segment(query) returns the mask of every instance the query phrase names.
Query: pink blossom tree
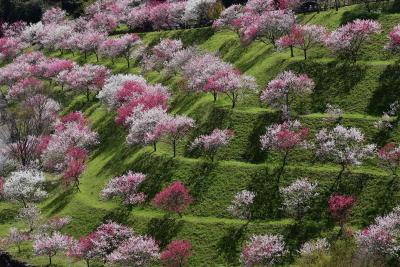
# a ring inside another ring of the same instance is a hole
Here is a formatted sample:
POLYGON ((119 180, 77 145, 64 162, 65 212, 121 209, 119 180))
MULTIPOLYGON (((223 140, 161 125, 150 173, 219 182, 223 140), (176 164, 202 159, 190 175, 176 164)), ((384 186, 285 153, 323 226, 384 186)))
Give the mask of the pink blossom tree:
POLYGON ((240 219, 245 219, 249 222, 251 219, 252 204, 253 204, 255 196, 255 193, 251 191, 246 190, 242 190, 236 194, 229 207, 228 206, 228 211, 231 215, 240 219))
POLYGON ((277 40, 278 49, 283 49, 289 47, 291 48, 291 55, 293 58, 293 47, 297 47, 303 51, 304 55, 304 59, 307 59, 307 51, 312 47, 323 43, 327 34, 326 28, 322 26, 309 24, 301 25, 296 24, 292 28, 289 34, 284 36, 277 40))
POLYGON ((283 174, 285 166, 286 166, 289 153, 295 149, 304 148, 308 147, 307 139, 309 135, 309 128, 302 127, 300 121, 287 121, 281 124, 274 124, 266 128, 266 133, 260 137, 261 147, 264 150, 274 150, 283 153, 283 158, 281 167, 278 174, 277 180, 278 188, 279 186, 280 179, 283 174))
POLYGON ((79 240, 71 245, 68 252, 68 256, 79 260, 84 260, 86 263, 87 267, 91 266, 90 265, 90 261, 95 258, 96 254, 94 252, 95 244, 93 241, 94 237, 95 239, 95 234, 93 233, 89 235, 84 237, 79 238, 79 240))
POLYGON ((374 223, 355 235, 358 247, 358 251, 364 259, 370 260, 375 266, 384 265, 391 259, 395 258, 397 263, 398 254, 400 249, 399 244, 399 234, 398 229, 400 225, 400 208, 397 206, 389 213, 384 216, 380 216, 376 218, 374 223))
POLYGON ((118 20, 114 14, 111 14, 103 12, 99 12, 99 13, 94 14, 87 23, 87 28, 102 32, 110 33, 115 30, 118 26, 118 20))
POLYGON ((335 181, 336 182, 332 185, 332 189, 339 185, 341 177, 345 170, 347 170, 349 166, 361 165, 364 160, 374 155, 376 148, 375 144, 365 144, 365 138, 363 133, 356 128, 347 128, 341 125, 337 125, 334 129, 329 131, 325 128, 316 134, 316 156, 322 160, 327 160, 338 164, 342 167, 335 181))
POLYGON ((193 119, 182 115, 178 115, 174 117, 170 116, 163 120, 158 123, 155 128, 151 136, 152 140, 154 138, 158 139, 162 137, 167 140, 172 144, 173 152, 173 157, 176 157, 176 146, 177 142, 185 136, 189 131, 195 127, 195 123, 193 119))
POLYGON ((337 220, 340 226, 340 234, 344 234, 344 228, 348 218, 351 209, 354 205, 356 201, 356 200, 353 196, 339 195, 331 195, 328 201, 330 214, 337 220))
POLYGON ((383 147, 379 149, 377 154, 383 166, 388 170, 389 170, 394 177, 397 177, 397 170, 400 165, 400 147, 393 143, 388 143, 383 147))
POLYGON ((55 232, 59 232, 71 222, 71 218, 67 216, 63 217, 57 215, 48 219, 46 223, 42 225, 42 230, 47 233, 52 234, 55 232))
POLYGON ((141 43, 141 40, 139 36, 135 34, 127 34, 117 38, 111 38, 104 41, 99 47, 99 51, 102 55, 110 57, 114 61, 115 58, 120 57, 124 57, 127 63, 127 67, 130 68, 130 58, 132 50, 135 46, 141 43))
POLYGON ((243 265, 247 267, 259 266, 272 266, 279 263, 282 259, 288 252, 285 248, 285 243, 282 236, 278 235, 253 235, 250 240, 245 246, 242 251, 241 256, 241 261, 243 265))
POLYGON ((388 42, 385 46, 385 48, 393 53, 398 53, 400 50, 400 25, 396 25, 390 32, 388 36, 389 40, 388 42))
POLYGON ((159 252, 159 248, 156 242, 153 238, 144 236, 134 235, 124 242, 114 251, 107 257, 108 261, 115 264, 120 264, 123 266, 131 267, 140 266, 149 266, 160 258, 159 252))
POLYGON ((222 11, 218 19, 213 22, 213 28, 220 30, 221 29, 228 29, 233 31, 239 35, 240 27, 240 18, 243 14, 243 10, 244 8, 243 6, 238 4, 234 4, 227 8, 222 11))
POLYGON ((217 128, 213 130, 213 132, 209 135, 201 135, 194 140, 191 145, 191 149, 193 149, 200 148, 206 156, 207 157, 212 161, 214 161, 214 158, 218 150, 223 146, 224 146, 228 145, 230 141, 233 137, 234 135, 233 131, 228 129, 222 130, 221 130, 217 128))
POLYGON ((289 215, 293 216, 297 220, 301 221, 304 216, 310 207, 311 201, 319 194, 316 192, 317 184, 309 182, 307 178, 298 179, 290 185, 284 188, 280 189, 281 194, 283 199, 283 206, 289 215))
POLYGON ((162 39, 160 43, 154 46, 151 50, 151 55, 144 59, 144 66, 145 70, 161 70, 164 66, 165 63, 169 61, 174 57, 175 53, 183 49, 183 44, 181 40, 177 40, 166 38, 168 39, 162 39))
POLYGON ((110 199, 116 197, 122 197, 123 201, 123 204, 131 206, 142 203, 145 201, 146 196, 143 192, 139 192, 139 188, 142 183, 146 177, 143 173, 134 173, 130 171, 125 175, 120 176, 112 179, 105 187, 102 191, 101 195, 103 199, 110 199))
POLYGON ((4 62, 6 62, 10 60, 19 54, 25 46, 21 41, 15 38, 7 37, 2 37, 4 38, 0 38, 0 62, 6 61, 4 62))
POLYGON ((85 59, 86 61, 87 57, 87 53, 94 53, 96 57, 98 63, 99 59, 97 51, 98 50, 101 43, 105 41, 107 35, 103 32, 91 31, 84 31, 86 32, 79 33, 76 37, 78 41, 77 43, 77 47, 80 51, 84 53, 85 59))
POLYGON ((65 22, 66 18, 66 12, 60 8, 58 7, 54 7, 47 10, 43 13, 41 21, 45 24, 61 24, 65 22))
POLYGON ((226 69, 217 72, 210 77, 204 87, 204 91, 208 92, 212 92, 214 97, 214 103, 217 98, 217 93, 221 92, 226 94, 230 98, 232 102, 232 108, 234 108, 240 96, 244 94, 248 90, 255 91, 257 88, 257 84, 255 78, 250 76, 241 75, 240 71, 235 69, 226 69))
POLYGON ((21 208, 18 214, 17 218, 27 224, 29 228, 29 233, 33 232, 38 227, 41 217, 41 213, 40 209, 36 206, 32 204, 28 204, 27 207, 25 207, 21 208))
POLYGON ((30 237, 29 233, 25 232, 22 231, 14 227, 11 227, 9 230, 9 234, 7 238, 8 243, 11 244, 15 245, 17 248, 19 254, 21 251, 21 247, 22 243, 29 240, 30 238, 30 237))
POLYGON ((326 46, 335 54, 343 58, 351 60, 355 62, 357 59, 361 48, 366 42, 370 40, 371 35, 380 33, 381 29, 381 25, 377 22, 372 20, 367 20, 357 19, 344 25, 340 27, 328 35, 325 41, 326 46))
POLYGON ((188 259, 193 255, 192 250, 192 246, 190 242, 186 240, 174 240, 169 244, 165 250, 161 253, 160 258, 164 265, 168 267, 182 267, 187 266, 188 262, 188 259))
POLYGON ((80 191, 79 185, 80 183, 79 178, 85 169, 85 163, 88 157, 88 152, 86 149, 77 147, 70 147, 67 152, 65 160, 65 164, 66 166, 63 173, 63 177, 65 185, 67 186, 71 184, 79 191, 80 191))
POLYGON ((152 201, 152 205, 163 210, 170 212, 176 213, 180 216, 182 216, 182 212, 184 212, 192 202, 193 200, 189 193, 189 191, 182 183, 178 181, 173 183, 162 191, 157 194, 152 201))
POLYGON ((297 75, 291 71, 285 71, 280 73, 276 78, 269 82, 266 89, 262 92, 261 97, 261 101, 266 102, 274 108, 281 108, 284 117, 290 117, 290 107, 293 103, 296 98, 307 95, 312 93, 315 86, 313 80, 309 78, 306 74, 297 75))
POLYGON ((52 263, 52 257, 53 257, 58 253, 62 252, 66 252, 68 249, 72 240, 71 237, 63 235, 58 232, 55 232, 51 235, 39 235, 34 238, 33 250, 35 255, 43 255, 48 257, 50 266, 52 263))

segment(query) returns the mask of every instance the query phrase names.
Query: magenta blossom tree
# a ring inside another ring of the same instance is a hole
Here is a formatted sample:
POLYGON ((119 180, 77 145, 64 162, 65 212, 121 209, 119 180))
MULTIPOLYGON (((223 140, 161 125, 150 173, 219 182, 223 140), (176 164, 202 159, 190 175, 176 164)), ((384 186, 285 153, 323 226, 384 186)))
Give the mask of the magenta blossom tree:
POLYGON ((245 219, 249 222, 251 219, 251 212, 253 201, 254 203, 255 194, 254 192, 246 190, 241 190, 243 191, 238 192, 235 196, 227 210, 231 215, 240 219, 245 219))
POLYGON ((382 164, 386 169, 390 171, 393 176, 396 177, 398 168, 400 165, 400 147, 393 143, 388 143, 383 147, 379 149, 377 154, 382 164))
POLYGON ((235 69, 228 69, 222 70, 217 72, 208 79, 204 87, 204 92, 212 92, 214 99, 215 103, 217 99, 217 93, 225 93, 231 100, 232 104, 232 108, 234 108, 240 96, 244 94, 247 90, 255 91, 257 88, 257 84, 255 78, 250 76, 241 75, 240 71, 235 69))
POLYGON ((278 108, 282 110, 284 117, 290 117, 290 107, 293 103, 296 98, 307 95, 312 93, 315 86, 314 81, 305 74, 298 75, 291 71, 285 71, 280 73, 276 78, 269 82, 266 89, 262 92, 261 97, 261 101, 265 102, 270 105, 274 108, 278 108))
POLYGON ((355 62, 357 59, 361 48, 366 42, 370 40, 370 35, 381 33, 381 26, 378 22, 371 20, 367 20, 357 19, 353 21, 346 24, 340 27, 328 35, 325 41, 326 46, 336 55, 338 55, 343 58, 351 60, 355 62))
POLYGON ((111 253, 107 258, 108 261, 114 264, 119 264, 122 266, 132 267, 141 266, 149 266, 158 260, 160 256, 159 252, 159 248, 156 242, 153 238, 144 236, 134 235, 127 240, 121 243, 116 250, 111 253))
POLYGON ((182 183, 178 181, 173 183, 169 186, 157 194, 152 201, 152 205, 156 207, 169 212, 176 213, 180 216, 188 207, 192 203, 193 199, 189 193, 189 191, 182 183))
POLYGON ((71 184, 79 191, 80 191, 79 185, 80 183, 79 178, 84 171, 86 166, 85 165, 86 161, 88 157, 88 152, 86 149, 77 147, 72 147, 68 149, 65 161, 66 166, 63 173, 63 177, 65 185, 67 186, 71 184))
POLYGON ((195 139, 192 143, 190 149, 194 149, 198 148, 202 150, 205 155, 212 161, 214 161, 214 158, 219 149, 224 146, 228 145, 230 141, 234 136, 234 135, 233 131, 228 129, 222 130, 221 130, 217 128, 213 130, 211 134, 207 135, 201 135, 195 139))
POLYGON ((80 260, 84 260, 86 263, 87 267, 90 267, 90 261, 94 258, 96 257, 95 250, 94 252, 95 244, 92 239, 95 239, 95 234, 93 233, 87 236, 79 238, 79 240, 73 243, 70 247, 68 252, 68 256, 75 259, 80 260))
POLYGON ((356 202, 356 201, 355 197, 351 196, 341 195, 331 195, 328 201, 329 209, 330 214, 337 220, 340 226, 340 234, 344 234, 344 228, 349 216, 350 211, 356 202))
POLYGON ((281 124, 274 124, 266 128, 266 133, 260 137, 261 147, 264 150, 273 150, 282 153, 283 155, 282 165, 278 174, 277 181, 278 187, 279 185, 280 179, 283 174, 285 166, 286 166, 288 157, 290 152, 295 149, 303 148, 303 149, 308 147, 307 139, 309 135, 309 128, 302 127, 300 121, 287 121, 281 124))
POLYGON ((159 139, 162 137, 167 140, 172 144, 173 152, 173 157, 176 157, 176 146, 177 142, 183 138, 189 131, 195 127, 195 123, 193 119, 182 115, 178 115, 174 117, 170 116, 159 122, 151 135, 151 138, 159 139))
POLYGON ((188 265, 188 261, 191 256, 193 255, 192 250, 192 246, 190 242, 186 240, 174 240, 167 246, 165 250, 161 253, 160 258, 164 265, 168 267, 183 267, 188 265))
POLYGON ((279 190, 282 196, 283 202, 282 204, 284 208, 289 215, 293 217, 297 220, 302 220, 302 219, 310 207, 311 201, 319 194, 316 192, 317 184, 309 182, 307 178, 298 179, 290 185, 279 190))
POLYGON ((365 138, 363 133, 358 128, 347 128, 341 125, 337 125, 333 130, 322 129, 319 133, 316 134, 316 139, 315 143, 316 147, 316 156, 321 160, 327 160, 339 164, 341 167, 340 171, 332 187, 332 190, 339 185, 343 172, 348 169, 348 166, 361 165, 364 160, 374 155, 377 146, 373 144, 365 144, 365 138))
POLYGON ((286 245, 284 241, 282 236, 278 235, 253 235, 243 249, 241 255, 241 261, 243 265, 247 267, 260 266, 272 266, 279 263, 282 259, 288 252, 285 247, 286 245))
POLYGON ((291 48, 291 55, 293 58, 293 46, 303 50, 304 55, 304 59, 307 59, 307 51, 312 47, 323 43, 327 34, 326 28, 322 26, 309 24, 301 25, 296 24, 292 28, 289 34, 284 36, 277 40, 278 49, 291 48))
POLYGON ((116 197, 122 197, 123 201, 123 204, 131 206, 145 202, 146 195, 138 190, 139 187, 146 177, 143 173, 134 173, 130 171, 125 175, 113 178, 106 186, 102 191, 101 195, 103 199, 110 199, 116 197))

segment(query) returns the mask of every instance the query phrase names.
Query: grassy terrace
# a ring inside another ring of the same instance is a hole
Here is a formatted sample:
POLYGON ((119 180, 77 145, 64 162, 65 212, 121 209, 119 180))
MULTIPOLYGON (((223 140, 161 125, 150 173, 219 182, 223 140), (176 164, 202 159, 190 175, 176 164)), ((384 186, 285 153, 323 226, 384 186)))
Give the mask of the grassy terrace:
MULTIPOLYGON (((164 245, 173 239, 187 239, 192 242, 195 253, 190 266, 239 266, 239 254, 242 244, 252 233, 282 233, 291 248, 296 248, 305 240, 318 236, 333 237, 336 233, 332 221, 326 213, 326 200, 327 192, 339 170, 338 166, 317 162, 311 153, 298 150, 290 156, 289 164, 281 184, 286 185, 297 178, 306 176, 319 183, 321 196, 312 206, 311 212, 302 223, 298 224, 286 217, 279 208, 279 201, 274 180, 281 159, 279 154, 262 152, 259 147, 259 136, 264 133, 265 126, 277 121, 279 115, 258 102, 258 94, 250 95, 241 100, 237 108, 231 111, 228 98, 220 96, 216 104, 212 103, 212 96, 204 94, 189 94, 182 89, 182 79, 178 76, 168 79, 163 78, 158 72, 144 74, 148 80, 155 83, 160 82, 171 87, 174 96, 171 105, 171 112, 189 115, 196 119, 198 128, 179 145, 177 159, 172 159, 169 145, 160 143, 157 152, 152 152, 152 148, 129 147, 125 144, 126 130, 115 126, 113 113, 95 99, 87 102, 85 95, 76 96, 54 87, 55 97, 64 105, 63 113, 81 109, 89 118, 94 129, 99 133, 101 142, 92 153, 85 172, 81 177, 81 192, 65 192, 56 177, 49 176, 48 189, 52 194, 40 206, 45 216, 60 215, 72 216, 72 222, 65 232, 76 237, 89 233, 103 221, 110 219, 132 226, 137 232, 153 235, 164 245), (140 171, 148 175, 143 189, 151 198, 172 180, 182 180, 190 189, 195 201, 183 218, 169 217, 146 205, 134 209, 131 213, 121 207, 117 201, 100 201, 99 193, 105 184, 113 177, 124 173, 129 170, 140 171), (218 153, 216 163, 207 162, 194 153, 187 150, 187 145, 199 134, 208 132, 216 127, 228 127, 233 129, 236 135, 231 144, 218 153), (255 221, 247 225, 245 221, 232 219, 226 210, 235 193, 244 189, 251 189, 257 193, 254 209, 255 221)), ((218 52, 224 60, 233 63, 246 74, 253 75, 261 87, 285 68, 306 73, 316 82, 316 91, 310 98, 299 100, 296 104, 298 119, 314 133, 323 127, 331 127, 336 124, 326 122, 322 113, 327 103, 339 105, 346 113, 341 123, 363 129, 369 141, 382 145, 389 141, 400 142, 400 133, 398 128, 384 134, 373 127, 374 122, 400 94, 400 67, 393 56, 389 56, 383 49, 387 33, 400 19, 400 14, 381 14, 378 19, 384 27, 383 33, 376 37, 373 43, 363 49, 360 61, 353 65, 336 61, 325 48, 314 48, 309 51, 309 59, 304 61, 301 51, 295 50, 296 57, 290 58, 289 52, 276 52, 272 47, 258 42, 244 48, 233 32, 214 32, 209 28, 146 33, 141 35, 146 43, 154 45, 162 38, 181 38, 186 45, 198 45, 205 50, 218 52)), ((341 186, 342 192, 357 195, 358 201, 351 218, 354 227, 361 227, 371 222, 376 215, 386 212, 398 202, 400 196, 388 175, 374 160, 360 167, 354 168, 344 176, 341 186)), ((353 12, 359 7, 354 6, 315 14, 302 15, 298 18, 305 23, 323 24, 332 29, 338 26, 347 12, 353 12)), ((15 225, 14 217, 19 207, 10 203, 0 202, 0 234, 5 235, 11 225, 15 225)), ((30 246, 26 245, 21 254, 11 251, 17 257, 38 265, 47 263, 47 258, 32 257, 30 246)), ((128 73, 125 62, 119 59, 114 66, 107 59, 101 59, 100 63, 110 67, 114 73, 128 73)), ((73 59, 81 64, 85 63, 83 55, 53 52, 48 55, 73 59)), ((69 262, 63 257, 56 257, 55 263, 67 267, 69 262)), ((128 71, 138 74, 142 71, 138 65, 128 71)), ((93 55, 86 62, 97 63, 93 55)), ((86 266, 81 261, 73 266, 86 266)))

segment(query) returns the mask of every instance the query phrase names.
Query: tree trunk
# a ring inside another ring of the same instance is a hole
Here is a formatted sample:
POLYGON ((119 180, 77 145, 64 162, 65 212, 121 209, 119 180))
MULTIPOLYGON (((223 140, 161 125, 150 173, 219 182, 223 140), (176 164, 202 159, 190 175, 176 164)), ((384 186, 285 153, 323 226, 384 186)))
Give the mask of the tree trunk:
POLYGON ((306 49, 302 50, 304 51, 304 58, 306 61, 307 57, 307 50, 306 49))
POLYGON ((156 142, 153 142, 153 147, 155 153, 157 151, 156 142))
POLYGON ((87 101, 89 101, 89 87, 88 89, 87 87, 86 92, 87 101))
POLYGON ((52 258, 49 254, 49 266, 53 265, 52 264, 52 258))
POLYGON ((280 168, 277 178, 277 184, 279 189, 279 186, 281 177, 283 174, 284 173, 284 169, 287 163, 287 159, 289 152, 289 150, 287 150, 284 155, 281 168, 280 168))
POLYGON ((214 91, 213 93, 214 103, 217 101, 217 92, 214 91))
POLYGON ((294 56, 293 46, 291 45, 290 47, 291 57, 295 57, 294 56))
POLYGON ((99 59, 98 54, 95 50, 96 61, 99 62, 99 59))
POLYGON ((173 156, 175 159, 176 155, 176 141, 174 138, 173 143, 173 156))
POLYGON ((338 175, 335 180, 334 184, 332 186, 330 191, 332 191, 338 187, 341 179, 342 175, 344 172, 346 168, 346 165, 342 164, 341 167, 341 169, 338 175))
POLYGON ((130 68, 130 62, 129 57, 126 57, 126 58, 128 69, 130 68))
POLYGON ((87 267, 90 267, 90 261, 88 260, 86 260, 86 263, 87 267))
POLYGON ((85 50, 84 54, 85 62, 87 59, 87 52, 85 50))

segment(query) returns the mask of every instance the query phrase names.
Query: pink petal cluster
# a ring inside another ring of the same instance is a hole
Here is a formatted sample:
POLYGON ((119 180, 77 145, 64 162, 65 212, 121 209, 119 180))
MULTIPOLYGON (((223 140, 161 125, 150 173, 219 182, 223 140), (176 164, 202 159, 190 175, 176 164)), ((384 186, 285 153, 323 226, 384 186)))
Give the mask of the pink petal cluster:
POLYGON ((300 121, 287 121, 280 124, 274 124, 266 128, 266 133, 260 137, 261 146, 263 150, 270 149, 281 151, 288 151, 297 148, 303 148, 308 146, 307 141, 309 134, 309 128, 302 128, 300 121))
POLYGON ((146 195, 139 191, 139 187, 145 179, 147 177, 141 173, 134 173, 130 171, 125 175, 113 178, 105 187, 102 191, 101 195, 103 199, 110 199, 116 197, 122 197, 123 201, 123 204, 128 205, 133 205, 145 202, 146 195))
POLYGON ((264 102, 268 103, 271 107, 276 108, 282 110, 285 116, 289 116, 290 110, 290 106, 297 96, 303 96, 312 93, 315 86, 314 81, 305 74, 298 75, 291 71, 285 71, 280 73, 277 77, 269 82, 266 89, 262 93, 260 99, 264 102))
POLYGON ((282 236, 278 235, 253 235, 243 249, 241 255, 241 260, 243 265, 247 267, 259 266, 272 266, 279 263, 282 259, 288 252, 285 248, 285 243, 282 236))
POLYGON ((72 241, 71 237, 63 235, 58 232, 55 232, 51 235, 39 235, 34 238, 33 251, 35 255, 44 255, 49 257, 50 258, 54 256, 58 253, 67 251, 72 241))
POLYGON ((251 191, 245 190, 241 190, 243 191, 238 192, 235 196, 227 210, 231 215, 240 219, 245 219, 250 220, 251 218, 251 210, 253 202, 255 197, 255 193, 251 191))
POLYGON ((220 148, 229 144, 230 140, 232 139, 234 135, 233 131, 228 129, 222 130, 215 128, 210 135, 201 135, 194 140, 191 145, 191 149, 199 148, 203 151, 206 156, 213 160, 215 155, 220 148))
POLYGON ((388 143, 383 147, 379 149, 377 153, 378 157, 387 168, 395 175, 400 164, 400 147, 393 143, 388 143))
POLYGON ((190 242, 186 240, 174 240, 167 246, 165 250, 161 253, 160 258, 164 265, 168 267, 177 267, 186 266, 188 263, 188 259, 193 255, 192 250, 192 246, 190 242))
POLYGON ((338 220, 341 225, 345 223, 347 219, 350 209, 355 205, 356 201, 355 197, 351 196, 341 195, 331 195, 328 201, 329 207, 329 211, 332 216, 338 220))
POLYGON ((152 205, 156 207, 166 211, 175 213, 180 214, 186 210, 193 200, 189 193, 189 191, 182 183, 178 181, 173 183, 162 191, 157 194, 152 201, 152 205))

